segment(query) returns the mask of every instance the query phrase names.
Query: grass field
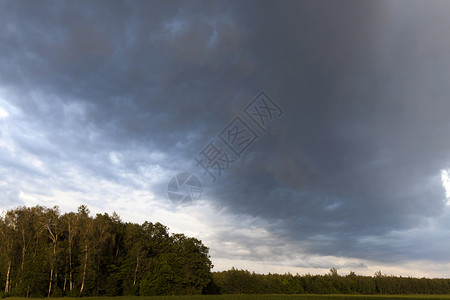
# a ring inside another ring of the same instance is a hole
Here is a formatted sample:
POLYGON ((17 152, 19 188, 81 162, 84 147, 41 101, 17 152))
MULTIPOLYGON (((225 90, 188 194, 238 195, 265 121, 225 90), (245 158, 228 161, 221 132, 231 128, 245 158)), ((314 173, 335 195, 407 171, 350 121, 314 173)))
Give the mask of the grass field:
MULTIPOLYGON (((195 296, 155 296, 129 297, 125 296, 121 297, 85 297, 91 300, 209 300, 207 299, 217 300, 273 300, 341 300, 405 300, 424 299, 437 300, 441 299, 446 300, 450 300, 450 295, 388 295, 384 296, 378 295, 199 295, 195 296)), ((72 298, 67 297, 63 298, 50 298, 53 300, 80 300, 80 298, 72 298)), ((29 298, 23 298, 11 297, 10 300, 29 300, 29 298)))

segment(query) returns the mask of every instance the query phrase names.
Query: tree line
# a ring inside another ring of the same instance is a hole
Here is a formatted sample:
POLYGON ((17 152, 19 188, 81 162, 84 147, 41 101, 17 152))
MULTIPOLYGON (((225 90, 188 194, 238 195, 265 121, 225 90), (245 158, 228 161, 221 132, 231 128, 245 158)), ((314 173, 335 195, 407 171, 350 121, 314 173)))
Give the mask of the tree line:
POLYGON ((384 275, 379 271, 373 276, 365 276, 357 275, 353 272, 344 276, 339 275, 336 268, 332 268, 328 274, 324 275, 317 275, 267 274, 267 275, 251 273, 245 270, 239 270, 232 268, 231 270, 213 273, 213 280, 208 286, 208 293, 237 294, 365 294, 381 294, 385 295, 402 294, 450 294, 450 279, 440 279, 418 278, 384 275))
POLYGON ((258 274, 232 268, 231 270, 211 273, 212 264, 208 253, 209 249, 198 239, 187 237, 182 234, 170 234, 167 227, 159 223, 144 222, 142 225, 122 222, 118 215, 98 214, 93 218, 86 206, 80 206, 77 212, 61 214, 58 207, 50 208, 38 206, 12 209, 0 216, 0 296, 40 297, 79 296, 159 295, 182 294, 385 294, 450 294, 450 279, 435 279, 387 276, 379 272, 372 276, 363 276, 353 273, 341 277, 333 267, 327 275, 258 274))
POLYGON ((80 206, 77 212, 61 214, 58 207, 50 208, 38 207, 21 207, 7 211, 0 218, 0 296, 40 297, 45 296, 95 296, 189 294, 200 294, 211 280, 211 272, 212 264, 207 249, 200 240, 180 234, 169 234, 168 228, 161 224, 146 222, 141 225, 122 222, 117 214, 98 214, 93 218, 86 206, 80 206))

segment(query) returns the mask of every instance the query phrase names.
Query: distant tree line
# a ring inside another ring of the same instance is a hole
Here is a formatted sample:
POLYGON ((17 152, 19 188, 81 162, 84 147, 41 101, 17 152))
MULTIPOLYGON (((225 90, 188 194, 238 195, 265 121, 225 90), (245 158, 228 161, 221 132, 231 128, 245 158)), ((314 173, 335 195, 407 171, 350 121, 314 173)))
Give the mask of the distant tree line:
POLYGON ((390 276, 382 275, 380 271, 373 276, 365 276, 357 275, 353 272, 344 276, 340 276, 335 268, 330 269, 329 273, 325 275, 314 275, 270 274, 266 275, 251 273, 249 271, 233 269, 231 270, 213 273, 213 281, 209 283, 207 290, 209 293, 236 294, 381 294, 385 295, 392 294, 450 294, 450 279, 433 279, 390 276))
POLYGON ((211 280, 211 271, 212 266, 207 249, 199 240, 180 234, 169 234, 168 228, 159 223, 154 224, 146 222, 141 225, 122 222, 117 214, 101 214, 91 217, 87 206, 80 206, 77 212, 61 214, 58 207, 51 208, 37 207, 21 207, 8 211, 0 217, 0 296, 94 296, 186 294, 200 294, 211 280))

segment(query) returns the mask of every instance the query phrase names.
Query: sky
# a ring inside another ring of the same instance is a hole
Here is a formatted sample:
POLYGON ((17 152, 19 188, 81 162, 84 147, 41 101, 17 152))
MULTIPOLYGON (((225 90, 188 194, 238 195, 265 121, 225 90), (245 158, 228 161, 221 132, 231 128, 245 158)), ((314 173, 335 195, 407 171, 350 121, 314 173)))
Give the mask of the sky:
POLYGON ((450 1, 304 1, 0 1, 0 212, 24 205, 59 206, 62 212, 74 211, 85 203, 93 214, 118 212, 124 222, 160 222, 175 232, 199 238, 209 248, 215 271, 237 268, 263 273, 325 274, 333 266, 342 276, 351 271, 370 276, 379 270, 386 275, 450 277, 450 34, 450 1))

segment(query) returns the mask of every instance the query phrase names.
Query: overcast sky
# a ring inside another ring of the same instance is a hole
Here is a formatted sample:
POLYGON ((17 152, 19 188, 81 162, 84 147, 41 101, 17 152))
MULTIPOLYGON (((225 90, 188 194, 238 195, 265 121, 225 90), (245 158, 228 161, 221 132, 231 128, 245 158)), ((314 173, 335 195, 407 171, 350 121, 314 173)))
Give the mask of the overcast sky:
POLYGON ((60 206, 62 212, 75 211, 80 204, 87 204, 92 213, 116 211, 125 222, 161 222, 173 231, 200 238, 209 248, 216 271, 235 267, 263 273, 325 273, 333 266, 341 273, 374 274, 377 270, 394 275, 450 277, 450 185, 447 171, 450 167, 450 2, 446 1, 121 1, 0 1, 0 210, 4 211, 22 205, 60 206), (197 177, 202 186, 201 197, 194 205, 176 205, 168 198, 167 189, 172 177, 184 171, 197 177), (207 164, 216 155, 206 172, 197 161, 207 164))

